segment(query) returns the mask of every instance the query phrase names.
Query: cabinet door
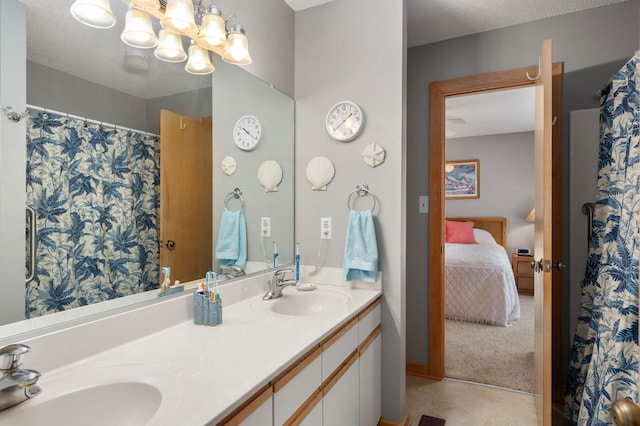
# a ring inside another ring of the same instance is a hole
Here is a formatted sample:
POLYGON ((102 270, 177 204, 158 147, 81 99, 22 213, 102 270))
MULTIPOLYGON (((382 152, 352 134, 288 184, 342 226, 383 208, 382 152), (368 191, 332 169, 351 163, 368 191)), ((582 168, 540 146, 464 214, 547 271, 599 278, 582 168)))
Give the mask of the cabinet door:
POLYGON ((273 394, 272 387, 269 387, 259 394, 237 413, 230 418, 227 419, 220 423, 230 426, 242 426, 265 425, 271 425, 273 420, 273 407, 272 396, 273 394))
POLYGON ((357 318, 354 318, 351 322, 346 325, 330 338, 322 346, 322 380, 326 381, 358 346, 358 335, 357 318))
POLYGON ((338 373, 325 388, 322 406, 323 408, 323 424, 326 426, 353 426, 359 424, 359 382, 358 359, 357 352, 354 352, 347 363, 340 369, 338 373))
POLYGON ((360 354, 359 363, 359 383, 360 405, 360 425, 363 426, 377 425, 381 417, 381 367, 382 363, 381 348, 381 336, 378 328, 374 338, 360 354))
POLYGON ((274 425, 282 425, 293 416, 296 412, 313 393, 319 389, 321 385, 321 364, 320 347, 317 350, 298 363, 292 369, 279 379, 274 382, 273 386, 274 390, 273 401, 273 419, 274 425))

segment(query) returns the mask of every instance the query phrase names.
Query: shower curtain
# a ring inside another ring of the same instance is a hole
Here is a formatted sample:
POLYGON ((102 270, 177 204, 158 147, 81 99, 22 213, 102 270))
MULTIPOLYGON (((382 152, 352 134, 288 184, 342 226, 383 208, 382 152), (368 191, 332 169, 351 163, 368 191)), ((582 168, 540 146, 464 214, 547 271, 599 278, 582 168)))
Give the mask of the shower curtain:
POLYGON ((37 219, 37 248, 36 277, 26 285, 25 316, 29 318, 158 288, 159 250, 158 219, 159 203, 159 140, 158 136, 122 129, 108 128, 82 120, 48 112, 29 112, 27 119, 27 204, 35 208, 37 219))
POLYGON ((567 385, 566 411, 573 425, 612 425, 610 417, 611 405, 616 399, 625 398, 638 402, 638 270, 640 234, 640 150, 638 89, 640 51, 616 74, 602 92, 600 119, 600 146, 598 180, 598 192, 592 228, 592 239, 582 289, 581 307, 572 349, 567 385))

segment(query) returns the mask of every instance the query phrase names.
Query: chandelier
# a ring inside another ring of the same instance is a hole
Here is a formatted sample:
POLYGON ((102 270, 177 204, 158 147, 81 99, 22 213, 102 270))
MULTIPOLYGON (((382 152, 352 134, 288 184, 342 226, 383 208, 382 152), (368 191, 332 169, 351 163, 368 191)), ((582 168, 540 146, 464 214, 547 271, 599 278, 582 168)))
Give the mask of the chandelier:
MULTIPOLYGON (((224 20, 220 9, 212 3, 209 7, 202 7, 202 0, 195 5, 192 0, 121 0, 129 5, 121 38, 124 43, 135 48, 146 49, 155 48, 154 57, 167 62, 182 62, 186 60, 185 70, 192 74, 200 75, 211 74, 215 69, 210 59, 209 51, 216 53, 226 62, 237 65, 249 65, 252 61, 249 54, 246 34, 236 15, 230 15, 224 20), (159 21, 161 28, 157 37, 154 31, 151 20, 152 16, 159 21), (190 45, 186 53, 182 43, 182 35, 190 38, 190 45)), ((94 28, 106 29, 114 26, 117 20, 111 10, 110 0, 76 0, 71 6, 70 11, 73 17, 82 23, 94 28)))

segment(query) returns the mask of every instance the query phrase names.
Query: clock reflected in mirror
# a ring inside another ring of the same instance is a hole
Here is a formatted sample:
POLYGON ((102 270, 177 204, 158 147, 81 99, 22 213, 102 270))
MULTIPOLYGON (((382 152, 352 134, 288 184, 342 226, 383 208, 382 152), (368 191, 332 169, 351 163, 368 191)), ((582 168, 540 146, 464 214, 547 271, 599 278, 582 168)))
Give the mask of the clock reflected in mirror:
POLYGON ((260 121, 255 117, 250 115, 246 115, 237 120, 233 130, 233 136, 234 142, 238 148, 244 151, 251 151, 257 148, 262 135, 262 131, 260 121))

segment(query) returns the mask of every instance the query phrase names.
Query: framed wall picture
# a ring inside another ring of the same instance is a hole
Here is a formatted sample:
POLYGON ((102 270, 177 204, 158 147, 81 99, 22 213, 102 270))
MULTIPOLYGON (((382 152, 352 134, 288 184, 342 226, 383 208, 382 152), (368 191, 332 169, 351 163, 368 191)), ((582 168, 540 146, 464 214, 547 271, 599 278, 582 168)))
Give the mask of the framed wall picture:
POLYGON ((445 199, 462 199, 479 198, 480 177, 479 160, 464 160, 462 161, 448 161, 445 165, 445 199))

